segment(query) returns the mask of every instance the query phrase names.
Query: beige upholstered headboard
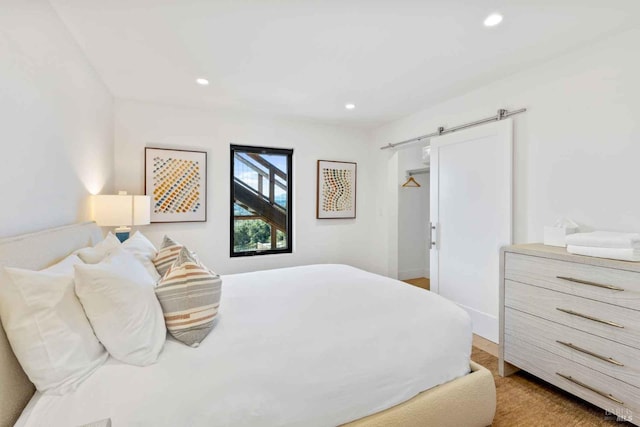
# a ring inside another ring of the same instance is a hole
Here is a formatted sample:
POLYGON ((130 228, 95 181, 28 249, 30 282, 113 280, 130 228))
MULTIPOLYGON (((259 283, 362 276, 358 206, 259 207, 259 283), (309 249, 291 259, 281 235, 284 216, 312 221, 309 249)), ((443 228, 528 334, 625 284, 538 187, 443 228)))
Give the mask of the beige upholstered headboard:
MULTIPOLYGON (((7 279, 4 267, 8 266, 36 270, 52 265, 65 257, 77 249, 93 245, 102 239, 102 233, 99 227, 93 222, 88 222, 46 230, 39 232, 0 240, 0 287, 4 284, 7 279)), ((20 415, 33 394, 35 389, 16 359, 6 337, 4 329, 0 327, 0 427, 12 426, 20 415)))

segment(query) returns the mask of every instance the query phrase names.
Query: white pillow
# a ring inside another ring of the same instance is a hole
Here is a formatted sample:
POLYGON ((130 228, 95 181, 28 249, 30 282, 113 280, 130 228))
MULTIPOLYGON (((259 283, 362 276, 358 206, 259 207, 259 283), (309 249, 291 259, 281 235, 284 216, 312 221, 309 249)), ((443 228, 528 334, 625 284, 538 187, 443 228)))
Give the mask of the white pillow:
POLYGON ((86 264, 95 264, 101 261, 113 250, 121 247, 121 243, 116 236, 109 232, 106 238, 94 246, 81 249, 75 252, 86 264))
POLYGON ((0 316, 13 351, 27 375, 39 391, 54 394, 64 394, 74 390, 78 385, 107 360, 108 354, 97 339, 74 291, 73 266, 83 263, 76 255, 72 255, 50 268, 42 271, 32 271, 13 268, 6 268, 8 279, 3 285, 0 295, 0 316))
POLYGON ((134 255, 122 249, 114 250, 102 263, 90 265, 75 265, 76 292, 96 334, 111 355, 122 362, 140 366, 144 366, 154 363, 163 347, 166 337, 166 330, 162 310, 154 292, 155 282, 134 255))
POLYGON ((136 231, 133 236, 126 240, 122 245, 123 248, 135 254, 139 254, 151 260, 157 255, 157 250, 153 244, 139 231, 136 231))
POLYGON ((140 261, 156 283, 161 277, 152 261, 157 256, 157 249, 141 232, 137 231, 134 235, 123 243, 122 247, 126 250, 134 254, 136 258, 140 261))
POLYGON ((143 265, 147 272, 153 280, 156 286, 161 277, 152 261, 139 253, 134 253, 135 258, 143 265))
POLYGON ((82 260, 75 254, 72 254, 55 264, 47 268, 39 271, 42 273, 47 273, 65 275, 70 276, 74 276, 74 266, 77 264, 83 264, 82 260))

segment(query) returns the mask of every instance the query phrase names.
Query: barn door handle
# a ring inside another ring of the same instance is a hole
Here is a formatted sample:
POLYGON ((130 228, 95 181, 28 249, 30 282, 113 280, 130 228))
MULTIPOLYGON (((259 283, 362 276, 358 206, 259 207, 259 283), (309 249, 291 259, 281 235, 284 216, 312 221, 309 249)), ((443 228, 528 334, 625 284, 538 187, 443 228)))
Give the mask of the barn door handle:
POLYGON ((437 226, 430 222, 429 227, 429 249, 433 249, 437 244, 436 239, 435 241, 435 236, 437 232, 437 226))

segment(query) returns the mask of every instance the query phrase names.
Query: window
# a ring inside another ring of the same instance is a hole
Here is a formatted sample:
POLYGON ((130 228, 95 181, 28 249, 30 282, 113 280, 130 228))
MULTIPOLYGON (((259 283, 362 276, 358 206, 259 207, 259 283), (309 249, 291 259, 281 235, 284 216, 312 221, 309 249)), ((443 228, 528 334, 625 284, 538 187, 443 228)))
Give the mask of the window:
POLYGON ((293 150, 231 145, 231 242, 230 253, 232 257, 292 252, 292 160, 293 150))

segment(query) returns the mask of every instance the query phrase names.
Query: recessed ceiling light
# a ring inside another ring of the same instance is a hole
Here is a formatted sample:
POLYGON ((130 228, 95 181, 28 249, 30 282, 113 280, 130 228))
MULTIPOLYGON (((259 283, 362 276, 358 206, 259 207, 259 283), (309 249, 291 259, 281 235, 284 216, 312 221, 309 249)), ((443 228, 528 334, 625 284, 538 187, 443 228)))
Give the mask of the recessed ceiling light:
POLYGON ((489 15, 484 21, 484 25, 487 27, 493 27, 501 23, 503 19, 503 15, 496 13, 489 15))
POLYGON ((345 103, 345 108, 349 110, 351 110, 355 109, 355 104, 351 103, 347 103, 346 105, 345 103))
POLYGON ((201 78, 197 78, 196 81, 199 85, 205 86, 209 84, 209 81, 207 79, 201 78))

